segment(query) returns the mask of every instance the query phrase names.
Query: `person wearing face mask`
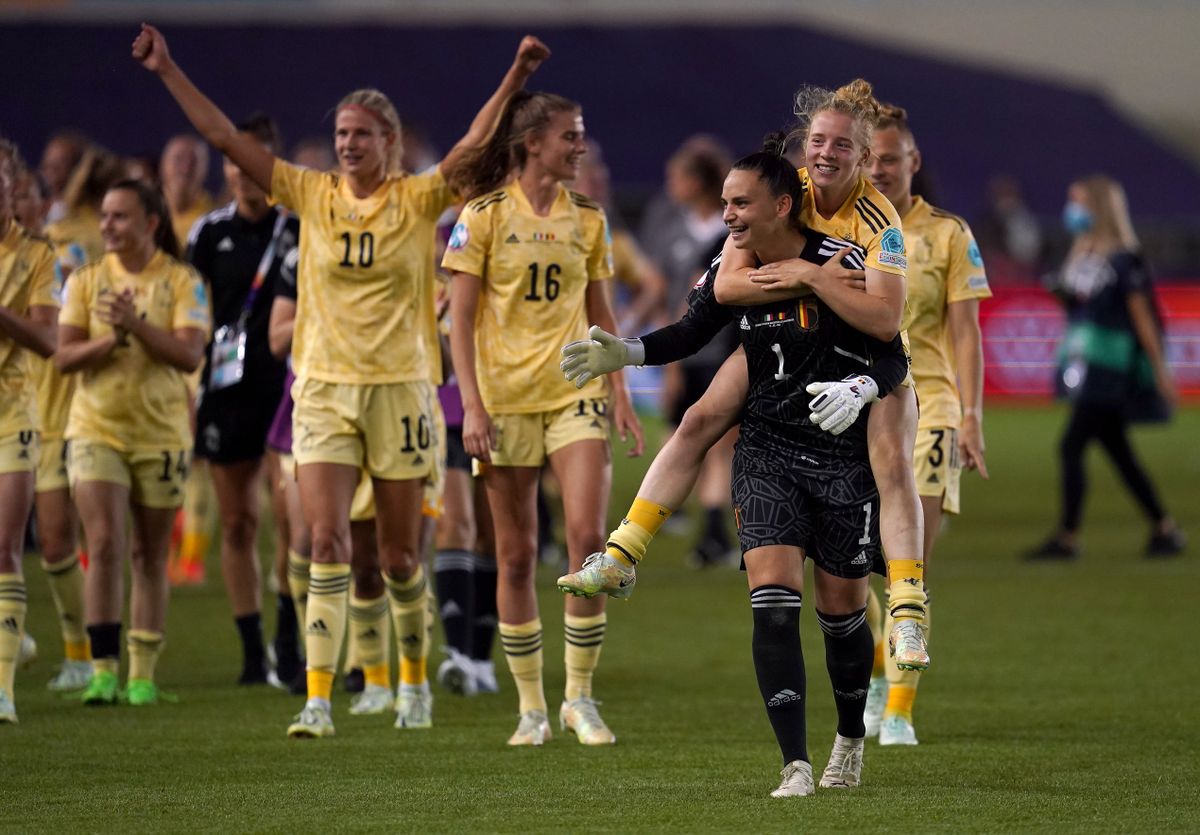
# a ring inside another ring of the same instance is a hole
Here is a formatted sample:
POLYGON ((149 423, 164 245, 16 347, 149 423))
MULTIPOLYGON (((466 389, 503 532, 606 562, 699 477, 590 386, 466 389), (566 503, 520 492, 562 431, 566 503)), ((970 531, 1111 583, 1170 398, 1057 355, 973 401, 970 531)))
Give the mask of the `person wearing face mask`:
POLYGON ((1161 316, 1154 301, 1152 276, 1140 252, 1121 185, 1107 176, 1095 175, 1071 183, 1062 220, 1075 239, 1058 277, 1056 290, 1066 307, 1068 324, 1060 350, 1059 392, 1071 403, 1070 417, 1059 446, 1061 473, 1061 508, 1058 528, 1048 539, 1025 555, 1032 560, 1071 560, 1080 554, 1079 534, 1086 491, 1084 452, 1093 439, 1099 442, 1152 527, 1145 552, 1148 557, 1167 557, 1181 553, 1187 543, 1183 532, 1168 515, 1149 476, 1137 458, 1129 439, 1130 423, 1167 420, 1176 402, 1176 390, 1165 358, 1161 316))

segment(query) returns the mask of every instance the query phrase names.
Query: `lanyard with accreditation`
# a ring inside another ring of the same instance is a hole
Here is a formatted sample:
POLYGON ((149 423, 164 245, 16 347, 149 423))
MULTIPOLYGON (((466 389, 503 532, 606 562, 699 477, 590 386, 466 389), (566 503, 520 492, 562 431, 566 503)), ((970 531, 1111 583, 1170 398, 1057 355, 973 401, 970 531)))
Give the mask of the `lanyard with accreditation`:
POLYGON ((247 336, 246 325, 258 293, 265 282, 289 216, 285 210, 279 208, 271 239, 261 258, 238 319, 234 324, 222 326, 215 331, 212 344, 209 389, 216 390, 231 386, 241 381, 245 372, 245 357, 247 336))

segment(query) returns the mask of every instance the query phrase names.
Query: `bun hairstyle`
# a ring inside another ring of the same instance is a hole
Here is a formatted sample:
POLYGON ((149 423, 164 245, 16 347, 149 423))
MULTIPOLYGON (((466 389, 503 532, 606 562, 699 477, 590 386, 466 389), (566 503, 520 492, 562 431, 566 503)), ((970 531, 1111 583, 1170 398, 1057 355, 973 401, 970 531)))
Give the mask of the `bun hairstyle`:
POLYGON ((782 132, 773 132, 766 135, 761 150, 741 158, 732 165, 732 170, 751 171, 756 172, 762 182, 766 185, 773 197, 777 198, 786 195, 792 199, 788 217, 792 225, 797 229, 803 229, 803 224, 800 218, 803 201, 803 187, 797 170, 787 158, 783 155, 788 145, 788 135, 782 132))
POLYGON ((366 112, 378 122, 386 134, 390 133, 395 140, 388 149, 387 162, 387 173, 400 172, 402 151, 401 138, 401 121, 394 106, 385 94, 375 88, 361 88, 346 95, 338 103, 335 112, 348 107, 366 112))
POLYGON ((872 85, 860 77, 833 91, 815 86, 804 86, 794 95, 794 113, 799 123, 797 128, 792 132, 791 137, 800 139, 807 145, 808 133, 813 119, 820 113, 830 111, 850 116, 855 121, 855 139, 860 148, 870 148, 872 132, 882 117, 881 105, 874 96, 872 85))
POLYGON ((154 238, 155 246, 174 258, 181 258, 181 248, 174 231, 169 210, 161 190, 140 180, 123 179, 108 187, 107 191, 124 190, 134 193, 148 217, 158 217, 158 223, 154 238))
POLYGON ((905 108, 892 104, 879 102, 879 117, 875 126, 875 130, 882 130, 894 128, 904 134, 913 135, 908 123, 908 115, 905 108))

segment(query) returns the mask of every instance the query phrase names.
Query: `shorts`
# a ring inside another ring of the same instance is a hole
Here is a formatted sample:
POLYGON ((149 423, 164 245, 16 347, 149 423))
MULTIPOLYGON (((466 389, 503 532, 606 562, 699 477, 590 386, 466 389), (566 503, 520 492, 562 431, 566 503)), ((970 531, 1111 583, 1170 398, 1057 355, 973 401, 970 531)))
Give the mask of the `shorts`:
POLYGON ((960 490, 961 468, 957 443, 957 429, 945 427, 934 427, 917 431, 914 449, 914 470, 919 496, 942 497, 942 511, 953 514, 960 513, 960 490))
POLYGON ((68 444, 64 439, 59 438, 50 440, 42 439, 38 459, 36 483, 36 492, 42 493, 69 489, 69 481, 67 467, 68 444))
POLYGON ((739 444, 733 460, 732 497, 741 551, 745 552, 768 545, 788 545, 798 547, 821 569, 840 578, 861 578, 881 569, 883 564, 879 535, 879 493, 868 461, 836 459, 826 467, 814 468, 773 459, 739 444))
POLYGON ((39 462, 39 434, 33 430, 22 430, 0 438, 0 474, 26 472, 33 473, 37 471, 39 462))
MULTIPOLYGON (((435 519, 440 519, 444 509, 443 497, 445 481, 446 466, 444 461, 435 462, 434 469, 426 479, 423 487, 422 508, 423 515, 435 519)), ((350 517, 352 521, 363 521, 375 518, 376 508, 371 477, 364 470, 353 498, 350 517)), ((435 409, 435 430, 438 434, 440 447, 446 447, 446 428, 441 418, 442 412, 439 404, 435 409)), ((459 428, 459 446, 461 450, 461 428, 459 428)))
POLYGON ((434 388, 426 381, 371 385, 333 383, 307 379, 297 379, 293 387, 293 452, 298 466, 313 463, 337 463, 364 469, 373 477, 392 480, 401 480, 431 477, 443 453, 439 443, 434 388))
POLYGON ((99 442, 86 439, 72 439, 69 444, 68 469, 72 491, 81 483, 92 482, 114 483, 129 488, 131 503, 152 508, 171 509, 183 506, 184 488, 191 462, 191 450, 185 449, 124 452, 99 442))
POLYGON ((229 464, 257 459, 265 454, 266 440, 279 404, 272 392, 250 389, 242 391, 240 385, 215 392, 206 392, 197 409, 195 441, 195 457, 208 460, 216 464, 229 464))
POLYGON ((524 414, 492 414, 492 420, 497 432, 497 448, 491 451, 492 466, 515 466, 542 467, 550 455, 571 444, 586 440, 608 441, 610 436, 609 421, 607 416, 608 402, 607 398, 587 398, 554 410, 524 414))
POLYGON ((447 469, 456 469, 471 472, 471 457, 466 451, 463 444, 461 426, 447 427, 447 439, 445 460, 447 469))

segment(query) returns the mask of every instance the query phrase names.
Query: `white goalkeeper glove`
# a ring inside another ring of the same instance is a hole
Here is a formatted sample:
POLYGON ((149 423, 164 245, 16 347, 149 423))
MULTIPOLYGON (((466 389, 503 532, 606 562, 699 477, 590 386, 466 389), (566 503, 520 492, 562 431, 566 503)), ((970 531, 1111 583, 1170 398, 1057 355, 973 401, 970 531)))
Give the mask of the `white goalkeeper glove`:
POLYGON ((592 379, 617 371, 628 365, 640 365, 644 363, 645 351, 640 338, 620 338, 594 325, 588 330, 589 339, 570 342, 561 349, 563 358, 560 367, 567 380, 574 382, 577 388, 581 388, 592 379))
POLYGON ((805 388, 808 393, 816 395, 808 404, 811 412, 809 419, 814 425, 834 435, 839 435, 855 423, 864 405, 878 400, 878 386, 871 377, 852 375, 841 381, 811 383, 805 388))

